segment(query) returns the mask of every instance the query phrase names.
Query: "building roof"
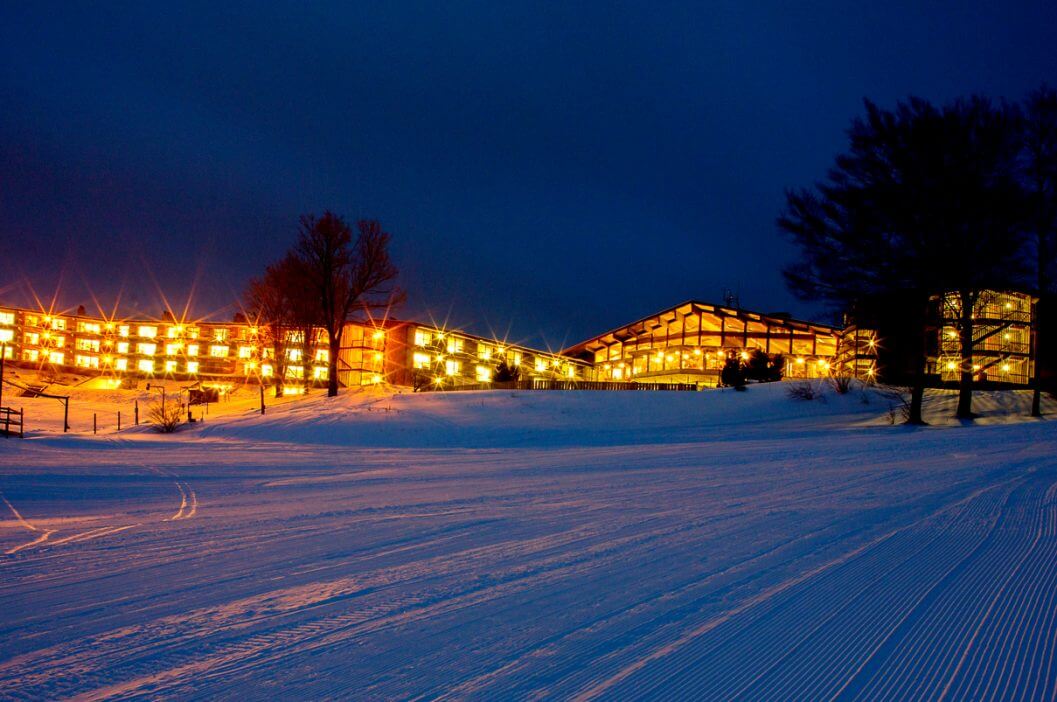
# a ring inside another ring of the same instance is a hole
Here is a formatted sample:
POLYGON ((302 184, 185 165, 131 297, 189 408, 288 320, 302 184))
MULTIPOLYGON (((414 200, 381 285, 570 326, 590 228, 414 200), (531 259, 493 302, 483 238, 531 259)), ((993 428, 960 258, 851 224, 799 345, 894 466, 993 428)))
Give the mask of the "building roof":
POLYGON ((631 338, 657 327, 696 312, 704 312, 751 321, 765 322, 768 326, 821 333, 834 333, 839 331, 839 327, 806 321, 793 319, 783 314, 770 313, 766 314, 693 300, 689 300, 680 304, 582 341, 563 350, 562 355, 575 355, 585 352, 594 351, 606 345, 631 338))

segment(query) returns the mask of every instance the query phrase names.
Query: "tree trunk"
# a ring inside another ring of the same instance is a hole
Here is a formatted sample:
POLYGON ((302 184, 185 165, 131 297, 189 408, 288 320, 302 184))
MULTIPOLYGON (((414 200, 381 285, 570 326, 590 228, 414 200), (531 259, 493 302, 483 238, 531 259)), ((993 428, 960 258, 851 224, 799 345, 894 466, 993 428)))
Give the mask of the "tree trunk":
POLYGON ((906 423, 910 425, 926 425, 923 416, 923 398, 925 386, 925 375, 927 356, 928 334, 928 302, 924 306, 924 314, 920 321, 920 351, 915 360, 909 412, 906 423))
POLYGON ((338 395, 338 374, 337 372, 340 347, 340 338, 335 334, 329 334, 328 379, 328 397, 334 397, 338 395))
POLYGON ((1039 314, 1042 303, 1043 291, 1048 287, 1044 276, 1040 274, 1039 279, 1040 292, 1039 299, 1035 306, 1032 317, 1031 339, 1032 345, 1031 351, 1034 365, 1032 381, 1033 387, 1031 410, 1031 417, 1041 417, 1041 369, 1039 349, 1039 314))
POLYGON ((972 411, 972 396, 974 379, 973 374, 973 312, 975 304, 974 295, 967 291, 961 291, 959 295, 961 308, 959 314, 960 354, 961 352, 959 395, 956 418, 970 421, 975 416, 972 411))

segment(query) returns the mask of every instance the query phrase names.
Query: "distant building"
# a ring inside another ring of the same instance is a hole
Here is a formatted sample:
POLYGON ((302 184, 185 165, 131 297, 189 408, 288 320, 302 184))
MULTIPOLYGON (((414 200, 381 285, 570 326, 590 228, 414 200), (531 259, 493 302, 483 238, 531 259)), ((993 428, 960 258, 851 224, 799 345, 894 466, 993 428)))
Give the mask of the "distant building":
MULTIPOLYGON (((688 301, 590 338, 556 353, 418 322, 393 320, 348 323, 343 330, 338 364, 338 382, 346 388, 383 382, 424 388, 449 389, 491 386, 501 361, 524 381, 572 387, 593 383, 618 384, 659 383, 709 387, 717 385, 723 365, 732 357, 748 360, 753 353, 763 352, 773 360, 780 357, 785 379, 809 379, 841 374, 865 380, 904 381, 909 361, 920 348, 920 334, 900 337, 901 307, 896 304, 877 305, 878 313, 847 320, 843 328, 793 319, 786 314, 750 312, 734 306, 688 301)), ((63 314, 9 307, 0 309, 0 347, 6 361, 19 365, 110 377, 116 387, 136 379, 164 377, 228 388, 237 383, 273 383, 280 371, 288 394, 327 383, 329 349, 323 329, 287 330, 279 344, 281 363, 274 357, 276 345, 268 327, 243 320, 227 323, 178 321, 167 315, 161 319, 107 319, 79 314, 63 314)), ((978 381, 1006 385, 1027 385, 1034 375, 1035 297, 1021 293, 988 291, 981 295, 974 314, 972 367, 978 381)), ((957 326, 957 297, 950 295, 933 298, 927 368, 933 385, 958 382, 961 360, 957 326)))
MULTIPOLYGON (((765 314, 695 301, 688 301, 565 348, 562 353, 593 364, 595 380, 648 380, 653 382, 694 383, 704 386, 718 385, 720 372, 729 357, 736 356, 746 360, 756 350, 775 356, 782 355, 785 378, 818 378, 843 370, 835 366, 843 336, 837 327, 793 319, 783 314, 765 314)), ((849 370, 861 373, 863 377, 873 376, 873 364, 853 354, 849 358, 849 370)))

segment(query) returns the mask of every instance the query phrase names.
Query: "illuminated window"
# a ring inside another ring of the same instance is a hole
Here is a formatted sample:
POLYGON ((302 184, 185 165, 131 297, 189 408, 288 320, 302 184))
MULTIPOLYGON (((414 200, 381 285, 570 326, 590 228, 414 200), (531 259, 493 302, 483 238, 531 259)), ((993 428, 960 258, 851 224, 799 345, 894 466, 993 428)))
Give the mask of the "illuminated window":
POLYGON ((463 348, 463 340, 460 338, 455 338, 453 337, 448 339, 447 346, 446 346, 448 353, 457 353, 462 352, 463 348))
POLYGON ((40 338, 38 333, 34 332, 26 332, 24 335, 25 344, 30 345, 39 345, 40 338))
POLYGON ((445 365, 446 375, 453 376, 459 374, 461 367, 461 363, 457 361, 453 360, 446 360, 445 365))
POLYGON ((325 349, 318 349, 315 354, 315 361, 321 363, 327 363, 329 360, 329 351, 325 349))
POLYGON ((535 362, 535 370, 541 372, 547 370, 547 361, 542 358, 537 358, 535 362))
POLYGON ((154 372, 154 361, 149 359, 141 359, 137 365, 137 369, 141 372, 151 374, 154 372))
POLYGON ((170 343, 165 345, 165 352, 167 356, 171 356, 178 355, 182 348, 182 343, 170 343))
POLYGON ((429 346, 432 340, 432 334, 427 331, 420 329, 416 329, 415 334, 414 343, 416 346, 423 347, 429 346))
POLYGON ((285 339, 287 343, 295 343, 299 344, 303 342, 304 335, 302 331, 287 331, 285 334, 285 339))
POLYGON ((216 341, 225 341, 228 337, 228 328, 215 328, 214 330, 213 339, 216 341))
POLYGON ((492 378, 492 369, 487 366, 478 365, 476 368, 476 379, 480 382, 490 382, 492 378))
POLYGON ((244 359, 251 358, 254 350, 252 346, 240 346, 238 350, 238 358, 244 359))
POLYGON ((148 338, 153 338, 157 336, 157 327, 145 325, 138 326, 138 336, 148 338))
POLYGON ((317 366, 313 368, 313 378, 316 380, 328 380, 328 368, 323 366, 317 366))
POLYGON ((186 372, 189 374, 194 374, 198 373, 199 365, 198 361, 188 361, 186 364, 186 372))
POLYGON ((522 356, 521 352, 515 351, 512 354, 512 363, 516 366, 520 366, 522 360, 522 356))
POLYGON ((287 350, 287 358, 291 361, 297 362, 302 360, 302 352, 300 349, 292 348, 287 350))
POLYGON ((14 351, 13 347, 4 345, 2 351, 3 349, 3 358, 10 360, 14 357, 13 351, 14 351))
POLYGON ((152 343, 137 343, 137 353, 143 355, 154 355, 157 348, 156 344, 152 343))
POLYGON ((57 330, 61 331, 66 329, 66 320, 61 318, 53 318, 51 321, 51 327, 53 330, 57 330))
POLYGON ((185 336, 190 339, 197 339, 199 335, 199 329, 196 327, 190 327, 186 329, 185 336))
POLYGON ((130 327, 127 325, 119 325, 118 330, 119 336, 127 338, 130 334, 130 327))
POLYGON ((78 338, 75 343, 75 349, 80 350, 93 351, 98 352, 100 347, 100 341, 97 339, 90 339, 78 338))
POLYGON ((262 364, 261 369, 261 373, 262 377, 271 377, 273 374, 273 369, 272 365, 268 364, 262 364))
POLYGON ((255 372, 257 368, 257 363, 252 361, 245 363, 243 367, 244 374, 249 375, 255 372))
POLYGON ((175 373, 177 369, 177 360, 166 360, 164 368, 166 373, 175 373))
POLYGON ((187 347, 187 354, 190 356, 197 356, 199 352, 199 346, 196 344, 189 344, 187 347))
POLYGON ((38 361, 39 357, 39 352, 35 349, 25 349, 22 353, 23 360, 34 362, 38 361))
POLYGON ((565 373, 568 378, 572 378, 575 377, 575 370, 574 366, 570 365, 565 367, 565 373))
POLYGON ((9 325, 14 325, 15 321, 15 316, 13 312, 0 312, 0 324, 9 325))
POLYGON ((90 368, 99 368, 99 358, 95 356, 83 355, 75 355, 75 365, 79 367, 90 368))
POLYGON ((118 358, 114 365, 115 369, 119 371, 127 371, 127 359, 123 358, 118 358))
POLYGON ((8 343, 13 341, 14 335, 14 331, 11 329, 0 329, 0 343, 8 343))
POLYGON ((61 352, 53 351, 49 353, 48 359, 49 363, 58 365, 62 365, 64 362, 64 354, 61 352))
POLYGON ((372 339, 375 341, 379 341, 383 340, 385 336, 385 332, 381 330, 375 330, 372 335, 372 339))
POLYGON ((492 346, 485 344, 478 344, 477 350, 477 354, 480 359, 485 360, 490 360, 492 355, 492 346))
POLYGON ((304 367, 299 365, 291 365, 286 367, 286 378, 295 378, 300 379, 304 377, 304 367))
POLYGON ((101 334, 101 327, 99 323, 86 322, 82 321, 78 323, 77 328, 78 332, 93 334, 101 334))
POLYGON ((117 345, 117 352, 121 354, 127 354, 129 350, 129 342, 119 342, 117 345))
POLYGON ((416 369, 422 369, 429 368, 431 361, 430 355, 423 353, 417 352, 413 354, 413 367, 416 369))

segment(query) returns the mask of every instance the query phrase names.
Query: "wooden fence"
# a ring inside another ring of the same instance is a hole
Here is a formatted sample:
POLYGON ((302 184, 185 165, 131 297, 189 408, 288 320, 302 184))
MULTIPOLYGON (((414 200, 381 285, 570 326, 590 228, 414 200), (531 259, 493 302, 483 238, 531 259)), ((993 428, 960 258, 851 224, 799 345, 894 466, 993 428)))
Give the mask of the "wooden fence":
POLYGON ((24 439, 24 412, 22 409, 16 410, 10 408, 0 407, 0 432, 5 436, 17 436, 24 439))

